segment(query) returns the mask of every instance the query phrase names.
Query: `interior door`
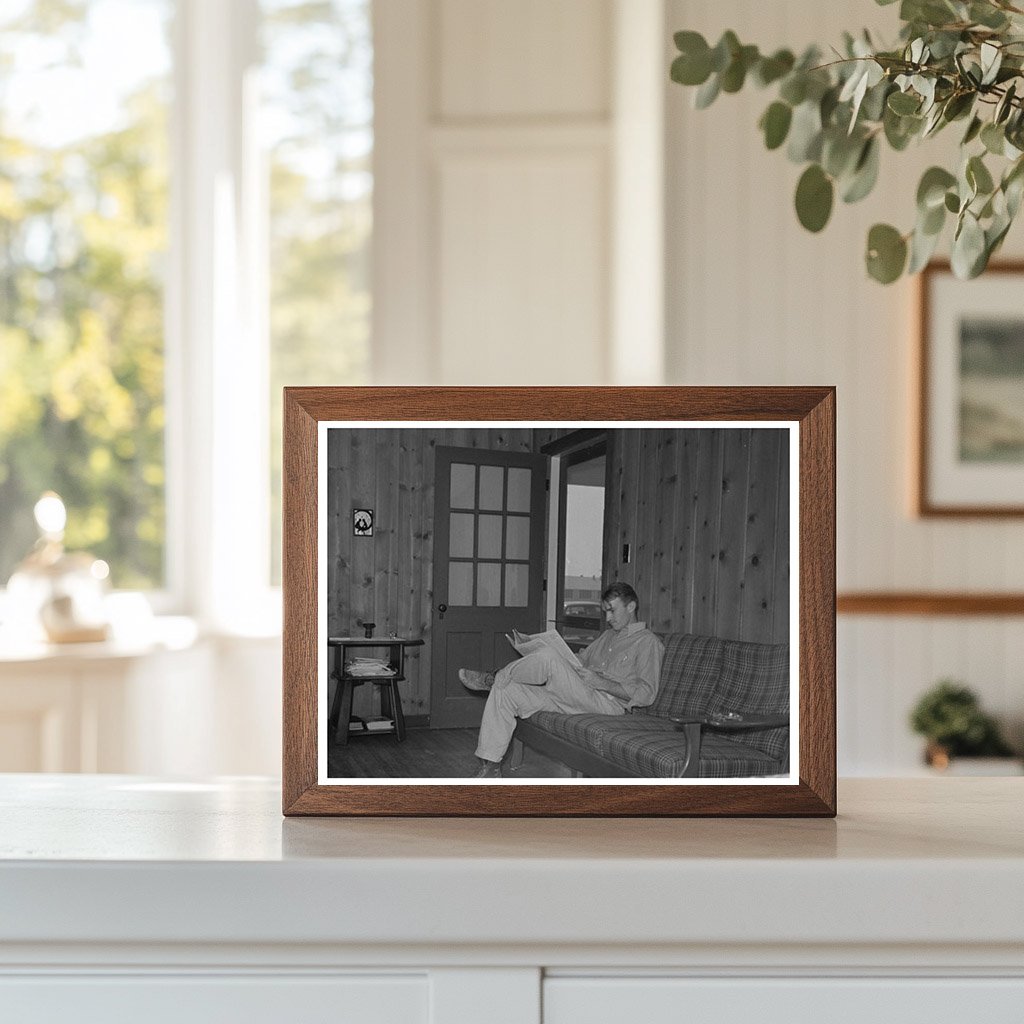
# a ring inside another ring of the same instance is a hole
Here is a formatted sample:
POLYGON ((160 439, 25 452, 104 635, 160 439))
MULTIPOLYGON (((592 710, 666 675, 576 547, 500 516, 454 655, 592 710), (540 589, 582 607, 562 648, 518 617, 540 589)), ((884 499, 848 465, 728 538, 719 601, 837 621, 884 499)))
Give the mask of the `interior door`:
POLYGON ((514 628, 531 633, 543 629, 544 609, 543 587, 546 455, 438 446, 435 456, 434 589, 432 644, 431 728, 477 727, 485 701, 462 686, 458 679, 459 668, 493 671, 517 656, 504 637, 514 628))

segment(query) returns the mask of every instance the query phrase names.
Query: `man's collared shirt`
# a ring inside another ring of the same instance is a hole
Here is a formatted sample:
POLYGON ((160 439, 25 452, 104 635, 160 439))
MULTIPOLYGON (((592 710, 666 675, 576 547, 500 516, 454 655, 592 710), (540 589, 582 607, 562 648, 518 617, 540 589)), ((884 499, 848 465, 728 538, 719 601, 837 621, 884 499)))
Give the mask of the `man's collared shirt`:
POLYGON ((632 622, 619 632, 609 628, 578 655, 584 666, 608 676, 621 683, 630 692, 630 699, 623 705, 628 709, 648 706, 654 702, 658 688, 664 644, 646 627, 645 622, 632 622))

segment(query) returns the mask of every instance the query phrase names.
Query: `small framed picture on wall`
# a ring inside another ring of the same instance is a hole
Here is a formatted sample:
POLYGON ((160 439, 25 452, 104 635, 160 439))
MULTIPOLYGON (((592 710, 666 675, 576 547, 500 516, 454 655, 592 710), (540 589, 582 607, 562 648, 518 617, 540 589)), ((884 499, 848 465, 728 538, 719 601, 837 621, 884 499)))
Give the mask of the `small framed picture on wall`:
POLYGON ((374 510, 369 508, 357 508, 353 510, 352 517, 353 536, 360 537, 372 537, 374 534, 374 510))

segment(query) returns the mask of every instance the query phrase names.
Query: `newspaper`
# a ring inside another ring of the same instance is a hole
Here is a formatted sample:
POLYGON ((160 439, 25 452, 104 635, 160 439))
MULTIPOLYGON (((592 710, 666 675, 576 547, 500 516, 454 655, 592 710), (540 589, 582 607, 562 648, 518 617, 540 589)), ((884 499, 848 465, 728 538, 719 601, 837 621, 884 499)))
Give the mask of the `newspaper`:
POLYGON ((505 634, 509 642, 520 654, 525 655, 547 649, 552 651, 568 662, 573 669, 579 673, 583 671, 583 666, 576 654, 571 650, 562 637, 556 630, 550 630, 534 634, 524 634, 514 629, 511 634, 505 634))

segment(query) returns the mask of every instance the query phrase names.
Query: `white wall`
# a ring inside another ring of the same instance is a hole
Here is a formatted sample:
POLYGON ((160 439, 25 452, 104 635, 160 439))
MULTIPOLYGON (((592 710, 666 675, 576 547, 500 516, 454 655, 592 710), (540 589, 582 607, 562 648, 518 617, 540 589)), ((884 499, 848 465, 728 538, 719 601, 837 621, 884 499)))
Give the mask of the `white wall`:
POLYGON ((621 373, 623 345, 637 345, 636 329, 624 338, 622 313, 643 324, 642 348, 628 360, 635 380, 657 380, 663 331, 660 290, 625 288, 638 263, 649 265, 651 280, 661 277, 660 196, 621 188, 638 165, 647 176, 660 173, 661 119, 650 120, 664 98, 659 76, 654 75, 663 42, 660 0, 381 0, 374 9, 378 70, 376 85, 374 377, 378 383, 513 384, 601 384, 621 373), (631 12, 632 46, 646 54, 638 66, 617 58, 623 12, 631 12), (616 265, 615 246, 626 230, 636 242, 627 265, 616 265))
MULTIPOLYGON (((793 214, 792 195, 801 168, 764 149, 755 123, 773 95, 750 87, 738 96, 721 96, 708 111, 692 110, 692 90, 667 85, 667 382, 692 384, 835 384, 838 389, 838 574, 839 590, 1024 591, 1024 523, 1017 521, 922 521, 910 512, 914 283, 907 279, 885 289, 869 280, 863 269, 864 238, 871 223, 886 221, 910 229, 919 174, 958 141, 954 132, 899 155, 886 149, 877 192, 856 206, 837 205, 831 224, 817 237, 804 232, 793 214)), ((962 679, 977 690, 987 706, 1010 723, 1015 740, 1024 735, 1024 622, 1019 618, 911 618, 842 616, 839 620, 839 765, 842 774, 899 774, 916 769, 921 744, 906 727, 907 712, 921 692, 944 675, 962 679)), ((839 41, 841 30, 885 26, 875 39, 895 39, 896 7, 880 9, 870 0, 778 0, 770 5, 743 0, 668 0, 669 32, 692 27, 714 42, 726 27, 764 49, 839 41)), ((1021 256, 1024 241, 1018 224, 1008 239, 1003 254, 1021 256)))

